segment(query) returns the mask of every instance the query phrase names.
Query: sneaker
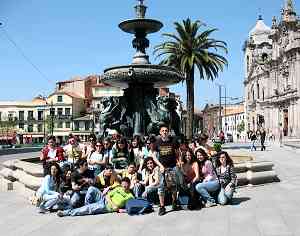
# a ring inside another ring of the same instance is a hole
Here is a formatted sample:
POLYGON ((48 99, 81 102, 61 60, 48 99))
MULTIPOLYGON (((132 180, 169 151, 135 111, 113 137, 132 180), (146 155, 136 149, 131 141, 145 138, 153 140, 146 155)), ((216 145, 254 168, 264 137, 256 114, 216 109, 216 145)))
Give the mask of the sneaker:
POLYGON ((217 205, 215 202, 207 201, 205 205, 206 208, 212 207, 217 205))
POLYGON ((182 210, 182 207, 176 203, 172 203, 172 209, 173 211, 177 211, 182 210))
POLYGON ((164 207, 160 207, 158 213, 159 216, 162 216, 166 214, 166 208, 164 207))
POLYGON ((57 212, 57 216, 62 217, 64 217, 65 216, 64 211, 60 210, 58 211, 57 212))
POLYGON ((38 213, 43 214, 47 213, 47 210, 45 208, 39 207, 38 209, 38 213))

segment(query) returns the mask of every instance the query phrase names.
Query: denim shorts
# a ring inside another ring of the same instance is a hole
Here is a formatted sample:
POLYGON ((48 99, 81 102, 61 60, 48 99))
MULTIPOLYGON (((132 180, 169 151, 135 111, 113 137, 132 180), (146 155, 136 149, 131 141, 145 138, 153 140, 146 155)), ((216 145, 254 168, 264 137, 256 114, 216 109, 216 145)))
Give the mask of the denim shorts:
POLYGON ((160 184, 158 188, 158 194, 162 196, 166 195, 165 194, 166 189, 172 193, 178 192, 177 191, 178 180, 178 176, 177 171, 178 173, 177 167, 173 167, 175 168, 167 168, 164 173, 160 173, 160 184))

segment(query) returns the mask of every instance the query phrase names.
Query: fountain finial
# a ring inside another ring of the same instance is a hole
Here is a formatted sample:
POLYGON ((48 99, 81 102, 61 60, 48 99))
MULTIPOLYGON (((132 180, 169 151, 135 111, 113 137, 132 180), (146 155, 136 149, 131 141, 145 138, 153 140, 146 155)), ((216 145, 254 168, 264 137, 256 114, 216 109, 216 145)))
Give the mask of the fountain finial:
POLYGON ((139 4, 135 6, 136 17, 141 19, 145 18, 145 15, 147 7, 143 4, 144 0, 138 0, 139 4))
POLYGON ((143 5, 144 0, 136 0, 140 2, 140 5, 143 5))

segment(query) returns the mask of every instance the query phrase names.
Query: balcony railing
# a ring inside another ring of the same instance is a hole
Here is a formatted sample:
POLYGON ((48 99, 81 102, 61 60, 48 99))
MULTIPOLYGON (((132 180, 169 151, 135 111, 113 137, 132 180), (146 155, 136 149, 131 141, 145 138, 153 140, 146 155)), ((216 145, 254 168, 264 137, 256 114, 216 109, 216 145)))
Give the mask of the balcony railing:
POLYGON ((50 119, 53 117, 54 120, 72 120, 72 115, 56 115, 50 116, 52 115, 48 115, 47 118, 50 119))

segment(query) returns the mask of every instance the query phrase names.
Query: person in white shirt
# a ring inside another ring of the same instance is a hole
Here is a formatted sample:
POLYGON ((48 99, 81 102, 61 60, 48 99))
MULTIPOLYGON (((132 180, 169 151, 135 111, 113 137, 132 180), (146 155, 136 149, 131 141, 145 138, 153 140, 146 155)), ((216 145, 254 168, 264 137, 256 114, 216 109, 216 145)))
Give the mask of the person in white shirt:
POLYGON ((108 162, 108 158, 104 156, 104 149, 103 145, 101 141, 98 141, 95 146, 96 150, 93 152, 91 154, 87 159, 88 164, 88 168, 94 172, 94 176, 98 176, 105 168, 108 162))

